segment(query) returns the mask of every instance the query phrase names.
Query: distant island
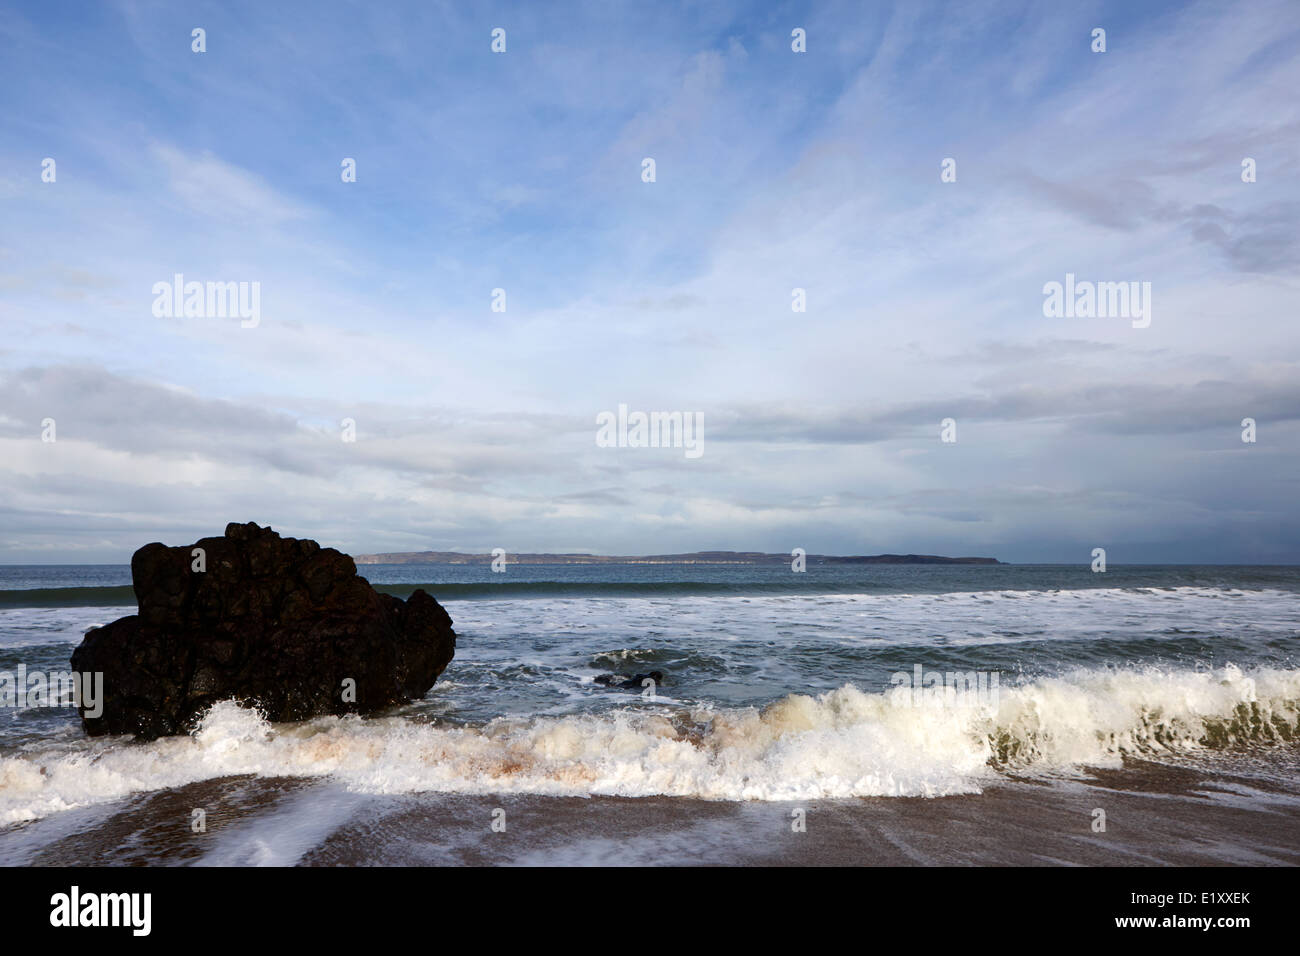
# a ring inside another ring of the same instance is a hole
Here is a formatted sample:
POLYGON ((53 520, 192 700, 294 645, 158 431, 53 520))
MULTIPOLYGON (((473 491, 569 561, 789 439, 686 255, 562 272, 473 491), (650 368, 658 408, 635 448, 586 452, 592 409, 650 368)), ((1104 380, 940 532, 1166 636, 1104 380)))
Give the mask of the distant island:
MULTIPOLYGON (((713 565, 757 565, 790 564, 792 554, 724 551, 704 551, 690 553, 638 556, 605 556, 580 553, 506 553, 507 564, 540 565, 655 564, 669 565, 702 564, 713 565)), ((888 554, 851 556, 807 554, 806 561, 811 564, 932 564, 997 565, 1003 563, 992 557, 951 557, 911 554, 888 554)), ((424 551, 357 555, 353 558, 358 565, 390 564, 440 564, 463 565, 491 564, 494 555, 438 551, 424 551)))

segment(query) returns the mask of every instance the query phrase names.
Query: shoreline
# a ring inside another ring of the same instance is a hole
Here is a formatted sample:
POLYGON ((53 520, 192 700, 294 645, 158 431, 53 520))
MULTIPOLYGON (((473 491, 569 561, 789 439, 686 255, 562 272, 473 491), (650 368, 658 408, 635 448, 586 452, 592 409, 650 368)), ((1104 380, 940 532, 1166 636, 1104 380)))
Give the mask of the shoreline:
MULTIPOLYGON (((87 808, 0 829, 0 865, 302 865, 309 866, 520 865, 977 866, 1300 866, 1300 779, 1126 760, 1120 769, 1091 768, 1078 777, 1008 777, 977 794, 940 797, 889 797, 791 802, 733 802, 661 797, 566 797, 424 793, 387 796, 352 792, 326 779, 228 777, 140 795, 111 807, 87 808), (193 833, 189 824, 194 807, 206 808, 207 832, 193 833), (1106 832, 1094 831, 1097 809, 1106 811, 1106 832), (796 810, 804 811, 805 831, 793 830, 796 810), (504 833, 491 830, 503 810, 504 833)), ((1290 746, 1283 763, 1300 763, 1300 749, 1290 746)))

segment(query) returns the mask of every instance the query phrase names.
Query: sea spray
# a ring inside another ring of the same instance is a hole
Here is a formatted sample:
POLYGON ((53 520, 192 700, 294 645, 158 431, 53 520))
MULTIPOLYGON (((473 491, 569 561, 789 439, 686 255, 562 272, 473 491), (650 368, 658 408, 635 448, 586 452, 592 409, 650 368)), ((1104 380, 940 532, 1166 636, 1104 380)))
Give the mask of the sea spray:
POLYGON ((565 796, 616 795, 631 797, 661 795, 719 800, 790 800, 871 796, 933 796, 978 792, 998 777, 1001 768, 1052 770, 1088 765, 1117 765, 1126 754, 1161 759, 1196 753, 1267 747, 1294 738, 1300 727, 1300 670, 1261 668, 1248 672, 1229 666, 1217 670, 1096 668, 1002 687, 996 711, 900 706, 889 698, 905 689, 869 694, 850 684, 819 695, 791 694, 763 708, 686 707, 651 710, 635 705, 598 714, 498 719, 479 726, 446 726, 409 718, 323 718, 298 724, 272 725, 231 701, 213 706, 194 735, 137 745, 120 742, 61 746, 0 760, 0 823, 29 820, 72 807, 229 775, 327 777, 359 793, 518 793, 565 796))

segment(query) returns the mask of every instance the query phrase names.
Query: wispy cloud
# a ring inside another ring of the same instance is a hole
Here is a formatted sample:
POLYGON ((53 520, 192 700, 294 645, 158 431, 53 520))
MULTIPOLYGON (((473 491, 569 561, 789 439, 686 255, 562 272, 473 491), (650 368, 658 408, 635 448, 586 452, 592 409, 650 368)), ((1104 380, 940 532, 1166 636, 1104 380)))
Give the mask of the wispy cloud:
POLYGON ((204 217, 263 229, 287 220, 307 218, 306 208, 283 197, 258 177, 207 152, 192 156, 173 146, 154 145, 151 153, 165 168, 170 192, 191 211, 204 217))
POLYGON ((802 11, 741 2, 663 9, 578 4, 559 24, 544 8, 353 4, 338 13, 244 2, 182 10, 150 1, 99 5, 77 13, 22 4, 0 27, 0 195, 6 227, 0 250, 0 560, 121 560, 146 537, 187 537, 250 517, 350 548, 671 551, 718 547, 836 551, 921 550, 1065 561, 1100 534, 1131 543, 1148 560, 1298 560, 1293 478, 1300 463, 1300 343, 1291 326, 1299 283, 1300 19, 1292 2, 1096 4, 1085 15, 1010 1, 991 5, 833 3, 802 11), (1150 280, 1156 309, 1148 330, 1122 320, 1045 318, 1041 288, 1069 272, 1097 281, 1150 280), (667 449, 597 448, 594 416, 617 405, 705 414, 705 456, 693 462, 667 449), (190 281, 258 281, 264 318, 256 330, 216 317, 156 318, 150 288, 180 272, 190 281), (509 52, 489 52, 491 27, 508 29, 509 52), (1089 31, 1106 25, 1108 53, 1090 53, 1089 31), (208 53, 190 52, 189 30, 208 29, 208 53), (808 29, 808 53, 790 52, 792 27, 808 29), (1259 421, 1257 444, 1239 441, 1242 418, 1259 421), (957 420, 957 444, 939 442, 939 421, 957 420), (39 441, 44 418, 58 420, 58 444, 39 441), (58 160, 57 183, 39 180, 45 156, 58 160), (957 182, 939 182, 943 158, 956 158, 957 182), (342 158, 357 159, 357 182, 340 181, 342 158), (642 158, 657 160, 657 182, 641 182, 642 158), (342 419, 357 421, 357 442, 339 440, 342 419), (805 289, 808 311, 791 312, 792 289, 805 289), (1244 157, 1257 162, 1257 182, 1240 180, 1244 157))

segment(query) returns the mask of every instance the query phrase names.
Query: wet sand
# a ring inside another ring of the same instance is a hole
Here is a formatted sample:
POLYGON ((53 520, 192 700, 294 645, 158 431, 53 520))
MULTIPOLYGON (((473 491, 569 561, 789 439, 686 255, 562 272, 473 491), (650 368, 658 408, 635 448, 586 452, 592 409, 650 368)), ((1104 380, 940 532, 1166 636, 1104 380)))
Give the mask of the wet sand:
POLYGON ((981 794, 938 798, 879 798, 791 803, 737 803, 665 798, 566 797, 423 794, 380 796, 353 793, 325 780, 228 778, 137 797, 112 807, 77 810, 0 831, 0 863, 31 865, 635 865, 1041 866, 1300 865, 1300 788, 1291 774, 1230 773, 1130 762, 1118 770, 1092 770, 1080 779, 1007 779, 981 794), (195 808, 205 811, 205 832, 193 831, 195 808), (1093 830, 1096 809, 1105 810, 1105 832, 1093 830), (794 829, 798 810, 804 811, 804 831, 794 829))

